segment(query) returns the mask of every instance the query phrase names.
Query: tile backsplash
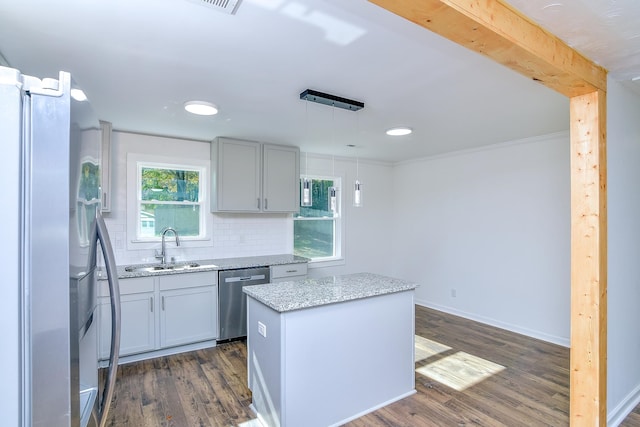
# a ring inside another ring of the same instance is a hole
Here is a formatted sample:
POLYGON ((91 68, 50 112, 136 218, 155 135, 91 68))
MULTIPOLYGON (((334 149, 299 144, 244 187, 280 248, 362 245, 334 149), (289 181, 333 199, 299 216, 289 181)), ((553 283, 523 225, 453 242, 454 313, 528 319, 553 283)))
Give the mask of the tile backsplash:
MULTIPOLYGON (((233 214, 212 214, 213 218, 212 239, 209 246, 203 247, 187 247, 183 245, 176 247, 172 238, 167 240, 166 249, 168 258, 175 257, 176 261, 266 255, 292 253, 293 249, 293 221, 291 215, 233 214)), ((111 218, 104 216, 109 231, 116 259, 117 265, 157 262, 154 257, 155 249, 133 250, 127 250, 127 241, 126 224, 116 218, 124 219, 127 215, 115 215, 111 218)))

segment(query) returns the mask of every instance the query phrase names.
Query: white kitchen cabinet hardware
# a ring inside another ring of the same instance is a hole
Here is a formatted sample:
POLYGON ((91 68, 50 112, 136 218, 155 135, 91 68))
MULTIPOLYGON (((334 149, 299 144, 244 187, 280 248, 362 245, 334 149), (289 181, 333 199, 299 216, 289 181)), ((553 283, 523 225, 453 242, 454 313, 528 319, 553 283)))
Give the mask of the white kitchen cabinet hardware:
POLYGON ((286 281, 299 280, 307 278, 308 264, 306 263, 296 263, 294 264, 272 265, 270 268, 270 279, 271 283, 276 283, 286 281))
POLYGON ((211 206, 212 212, 264 212, 281 213, 297 212, 299 208, 299 147, 278 145, 220 137, 211 142, 212 193, 211 206))

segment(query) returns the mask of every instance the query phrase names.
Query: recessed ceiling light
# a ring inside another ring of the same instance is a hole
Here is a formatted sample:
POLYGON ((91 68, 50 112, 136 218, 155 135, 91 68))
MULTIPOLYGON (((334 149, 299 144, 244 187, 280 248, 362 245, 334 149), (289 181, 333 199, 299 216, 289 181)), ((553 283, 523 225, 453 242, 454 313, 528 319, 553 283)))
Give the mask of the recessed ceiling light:
POLYGON ((395 127, 397 128, 392 128, 386 131, 386 134, 392 136, 404 136, 412 133, 412 129, 408 127, 395 127))
POLYGON ((80 102, 88 100, 86 95, 81 89, 73 88, 70 93, 71 97, 75 100, 80 102))
POLYGON ((185 110, 193 114, 202 115, 214 115, 218 113, 218 109, 214 104, 204 101, 189 101, 184 104, 185 110))

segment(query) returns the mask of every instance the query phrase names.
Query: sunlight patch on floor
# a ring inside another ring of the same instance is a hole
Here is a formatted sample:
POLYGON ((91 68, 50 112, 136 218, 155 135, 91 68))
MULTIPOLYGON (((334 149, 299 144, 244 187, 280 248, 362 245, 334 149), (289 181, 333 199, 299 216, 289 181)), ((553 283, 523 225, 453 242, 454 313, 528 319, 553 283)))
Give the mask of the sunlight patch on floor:
POLYGON ((447 346, 420 336, 415 334, 415 361, 416 363, 443 352, 450 350, 452 348, 447 346))
POLYGON ((505 369, 505 366, 500 365, 464 352, 458 352, 429 364, 416 369, 417 372, 431 379, 439 382, 458 391, 462 391, 471 386, 505 369))

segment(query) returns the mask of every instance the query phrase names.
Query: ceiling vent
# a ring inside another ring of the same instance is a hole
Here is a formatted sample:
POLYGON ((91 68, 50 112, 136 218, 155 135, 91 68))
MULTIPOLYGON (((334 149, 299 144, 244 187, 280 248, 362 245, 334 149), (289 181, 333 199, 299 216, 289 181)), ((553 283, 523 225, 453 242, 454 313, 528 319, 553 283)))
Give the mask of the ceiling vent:
POLYGON ((192 2, 200 4, 211 9, 213 9, 223 13, 230 14, 235 14, 240 4, 241 0, 189 0, 192 2))

